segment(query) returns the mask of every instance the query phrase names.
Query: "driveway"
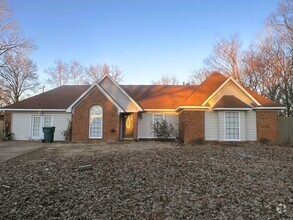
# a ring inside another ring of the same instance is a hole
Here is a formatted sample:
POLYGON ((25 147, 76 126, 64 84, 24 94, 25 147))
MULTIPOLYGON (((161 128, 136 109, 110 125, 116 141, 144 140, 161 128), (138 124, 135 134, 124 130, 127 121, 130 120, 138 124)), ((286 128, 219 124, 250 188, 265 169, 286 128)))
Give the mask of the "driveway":
POLYGON ((34 150, 42 147, 46 145, 40 142, 22 141, 0 141, 0 163, 1 163, 15 157, 25 154, 34 150))

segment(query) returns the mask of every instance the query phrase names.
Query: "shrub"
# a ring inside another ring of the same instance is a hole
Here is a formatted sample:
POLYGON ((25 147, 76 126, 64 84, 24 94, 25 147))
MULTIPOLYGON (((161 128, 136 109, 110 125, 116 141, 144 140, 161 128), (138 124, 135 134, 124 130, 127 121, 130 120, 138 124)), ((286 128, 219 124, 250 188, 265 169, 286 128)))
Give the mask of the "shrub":
POLYGON ((1 136, 3 137, 1 137, 3 141, 13 140, 14 138, 14 134, 10 132, 10 122, 8 122, 4 121, 4 124, 3 129, 1 133, 1 136))
POLYGON ((160 139, 165 140, 172 138, 178 138, 179 131, 178 130, 173 124, 169 123, 166 120, 162 119, 164 120, 157 121, 153 123, 152 124, 152 131, 156 137, 160 139))
POLYGON ((69 121, 68 124, 67 130, 63 131, 62 134, 65 138, 66 143, 67 142, 71 141, 71 132, 72 130, 71 121, 69 121))

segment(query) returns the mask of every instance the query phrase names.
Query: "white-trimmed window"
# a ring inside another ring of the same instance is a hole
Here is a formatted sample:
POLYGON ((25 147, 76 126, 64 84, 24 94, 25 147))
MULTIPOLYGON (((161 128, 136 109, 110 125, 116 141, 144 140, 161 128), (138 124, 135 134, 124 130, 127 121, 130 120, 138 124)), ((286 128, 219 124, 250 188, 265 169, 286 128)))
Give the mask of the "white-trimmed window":
POLYGON ((239 125, 240 127, 239 118, 239 112, 225 112, 225 139, 228 140, 239 140, 240 138, 240 130, 239 125))
POLYGON ((52 123, 51 124, 52 120, 52 116, 44 116, 44 127, 50 127, 52 123))
POLYGON ((41 117, 39 116, 33 116, 32 125, 32 137, 35 138, 40 138, 41 132, 41 117))
POLYGON ((89 123, 89 137, 92 138, 102 138, 102 134, 103 128, 102 130, 103 122, 103 110, 101 106, 95 105, 96 106, 92 106, 90 110, 89 123))

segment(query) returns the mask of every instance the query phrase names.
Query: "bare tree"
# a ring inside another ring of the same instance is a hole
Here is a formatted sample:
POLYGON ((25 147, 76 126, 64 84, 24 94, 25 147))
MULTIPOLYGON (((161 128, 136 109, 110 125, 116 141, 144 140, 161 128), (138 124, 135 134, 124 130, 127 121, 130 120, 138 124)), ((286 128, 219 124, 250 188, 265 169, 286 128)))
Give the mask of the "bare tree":
POLYGON ((287 116, 293 116, 293 2, 286 0, 281 1, 277 10, 268 19, 266 26, 266 35, 260 39, 260 43, 262 52, 267 60, 268 71, 272 76, 271 78, 277 83, 278 87, 277 91, 273 90, 274 93, 277 93, 276 100, 280 102, 286 106, 286 112, 287 116))
POLYGON ((55 61, 55 66, 46 69, 45 73, 46 72, 49 77, 48 80, 53 87, 56 87, 64 85, 76 85, 91 84, 95 83, 100 80, 103 76, 107 74, 111 76, 117 83, 121 82, 123 77, 122 72, 117 66, 111 66, 111 67, 106 64, 102 65, 99 64, 95 65, 91 65, 87 68, 83 67, 81 64, 76 61, 72 61, 68 63, 63 62, 60 60, 55 61))
POLYGON ((241 43, 237 34, 234 34, 228 39, 223 38, 217 41, 214 45, 213 54, 204 61, 210 71, 217 71, 227 76, 231 76, 235 79, 239 81, 241 81, 240 59, 241 53, 241 43))
POLYGON ((1 59, 0 67, 2 67, 5 63, 5 55, 9 53, 17 54, 22 53, 26 53, 30 52, 33 48, 33 46, 32 41, 22 36, 19 31, 19 27, 17 23, 13 20, 12 19, 12 12, 8 7, 5 1, 4 0, 0 0, 0 61, 1 59))
POLYGON ((267 78, 267 69, 265 57, 263 55, 258 45, 256 44, 252 44, 247 50, 243 52, 243 55, 241 60, 242 62, 242 76, 241 74, 243 84, 247 87, 264 95, 266 94, 266 90, 267 78))
POLYGON ((194 85, 198 85, 202 83, 207 78, 211 75, 212 71, 211 71, 207 69, 204 68, 200 70, 194 70, 192 74, 189 77, 188 83, 194 85))
POLYGON ((55 61, 55 66, 53 67, 51 67, 45 70, 46 74, 48 74, 49 78, 48 79, 49 82, 52 86, 57 87, 68 84, 70 84, 70 73, 68 64, 65 63, 60 60, 56 60, 58 61, 55 61))
POLYGON ((86 67, 85 75, 86 75, 85 79, 88 84, 92 84, 98 82, 103 76, 107 74, 111 76, 117 83, 120 83, 123 79, 123 75, 121 70, 116 66, 112 65, 111 67, 106 64, 100 65, 102 64, 99 64, 95 65, 90 65, 87 69, 86 67))
MULTIPOLYGON (((18 24, 12 19, 12 12, 4 0, 0 0, 0 68, 3 73, 2 68, 5 66, 7 57, 22 54, 24 55, 29 53, 30 51, 34 49, 32 41, 28 39, 21 35, 18 24)), ((0 97, 2 104, 6 104, 11 102, 11 96, 7 97, 7 92, 6 94, 7 87, 1 87, 7 83, 5 79, 1 77, 0 80, 0 97)))
POLYGON ((153 80, 152 83, 154 85, 178 85, 180 84, 179 80, 174 76, 164 75, 161 77, 162 78, 156 81, 153 80))
POLYGON ((70 84, 76 85, 85 84, 85 73, 84 68, 81 64, 76 61, 72 61, 70 64, 69 71, 69 78, 70 84))
POLYGON ((268 18, 267 22, 267 26, 271 27, 273 30, 277 32, 279 36, 292 44, 293 44, 293 4, 292 0, 284 0, 279 3, 277 10, 268 18))
POLYGON ((207 76, 209 71, 217 71, 222 73, 227 76, 232 76, 243 85, 251 89, 260 93, 265 96, 286 106, 286 116, 293 116, 293 0, 282 0, 277 9, 268 19, 265 26, 264 34, 246 50, 242 51, 241 45, 238 35, 233 35, 228 39, 223 38, 216 42, 212 55, 205 60, 206 66, 201 70, 194 73, 189 80, 190 83, 199 83, 207 76))
POLYGON ((36 65, 26 56, 22 54, 16 55, 10 55, 5 55, 5 65, 0 70, 0 75, 2 79, 1 84, 2 91, 4 95, 3 100, 6 104, 19 102, 23 95, 29 95, 30 92, 34 92, 39 84, 38 82, 37 69, 36 65))

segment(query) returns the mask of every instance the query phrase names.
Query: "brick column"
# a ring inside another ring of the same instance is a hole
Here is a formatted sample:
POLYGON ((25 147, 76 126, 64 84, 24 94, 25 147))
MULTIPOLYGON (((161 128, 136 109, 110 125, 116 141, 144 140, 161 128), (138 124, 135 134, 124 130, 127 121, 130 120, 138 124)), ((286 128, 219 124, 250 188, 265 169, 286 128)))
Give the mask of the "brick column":
POLYGON ((8 130, 11 134, 11 129, 12 117, 12 113, 8 112, 5 112, 4 115, 4 125, 10 124, 9 125, 9 130, 8 130))
POLYGON ((179 134, 180 138, 185 142, 183 143, 190 143, 195 140, 200 138, 204 140, 204 111, 189 111, 183 110, 179 115, 179 134))
POLYGON ((257 134, 257 140, 259 141, 262 139, 266 139, 275 144, 280 142, 279 141, 278 124, 278 118, 276 109, 271 111, 267 110, 268 111, 256 111, 257 134))
POLYGON ((138 140, 138 114, 139 113, 135 112, 133 114, 133 138, 134 140, 138 140))

